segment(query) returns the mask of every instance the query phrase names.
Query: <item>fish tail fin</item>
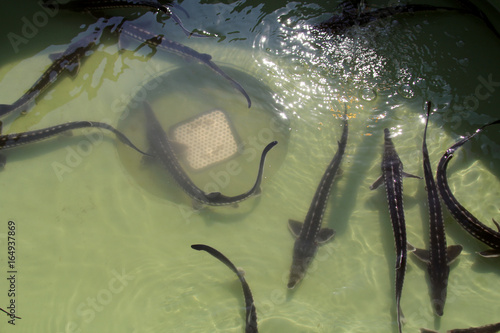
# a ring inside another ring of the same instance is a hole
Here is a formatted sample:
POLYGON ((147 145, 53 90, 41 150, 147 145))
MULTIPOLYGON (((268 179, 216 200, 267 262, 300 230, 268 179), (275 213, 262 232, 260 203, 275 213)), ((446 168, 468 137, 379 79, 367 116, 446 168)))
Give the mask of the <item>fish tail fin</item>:
POLYGON ((397 315, 398 327, 399 333, 402 333, 402 326, 405 321, 405 317, 400 305, 400 304, 398 301, 397 308, 397 315))

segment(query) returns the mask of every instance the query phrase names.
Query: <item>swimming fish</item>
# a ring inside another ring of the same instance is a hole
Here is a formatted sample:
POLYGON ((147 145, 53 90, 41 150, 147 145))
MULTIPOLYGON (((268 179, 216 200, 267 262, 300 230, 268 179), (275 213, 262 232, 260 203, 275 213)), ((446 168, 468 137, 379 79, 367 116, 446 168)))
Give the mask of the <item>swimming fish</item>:
MULTIPOLYGON (((142 154, 147 155, 148 154, 139 149, 122 133, 110 125, 101 122, 85 121, 74 121, 38 130, 10 134, 0 135, 0 150, 10 149, 36 142, 47 139, 61 133, 72 130, 77 129, 93 127, 94 128, 99 128, 108 130, 114 133, 120 141, 142 154)), ((5 156, 0 155, 0 165, 5 166, 5 156)), ((0 126, 0 133, 1 131, 1 124, 0 126)))
POLYGON ((254 186, 248 191, 242 194, 234 196, 226 196, 218 192, 205 193, 193 183, 178 161, 173 148, 174 143, 169 140, 149 104, 145 101, 144 106, 144 110, 146 117, 146 127, 147 137, 150 148, 150 154, 155 158, 161 162, 164 167, 168 170, 176 182, 194 201, 195 208, 202 204, 215 206, 230 205, 234 205, 252 196, 260 193, 260 185, 262 180, 264 163, 267 154, 277 143, 277 141, 270 142, 264 149, 261 156, 258 174, 254 186))
POLYGON ((449 271, 449 265, 456 259, 463 249, 462 245, 452 245, 448 247, 446 241, 445 230, 438 191, 433 176, 426 141, 427 130, 431 107, 431 103, 427 101, 427 114, 422 147, 423 155, 423 166, 428 200, 430 240, 429 250, 412 248, 413 254, 427 265, 431 286, 432 303, 436 314, 442 316, 446 300, 449 271))
POLYGON ((441 158, 438 165, 436 177, 438 189, 442 199, 449 211, 457 222, 470 234, 474 237, 492 248, 478 253, 484 257, 500 257, 500 226, 494 219, 493 222, 497 227, 498 231, 492 229, 482 223, 465 208, 461 205, 452 193, 448 185, 446 168, 449 162, 454 155, 455 151, 488 126, 496 124, 500 124, 500 119, 480 127, 472 134, 465 137, 450 147, 441 158))
POLYGON ((249 286, 244 277, 244 273, 236 268, 232 262, 220 252, 213 248, 207 245, 199 244, 195 244, 190 247, 199 251, 203 250, 207 252, 219 260, 231 269, 238 277, 242 285, 243 293, 244 291, 246 313, 245 328, 245 333, 258 333, 257 323, 257 319, 256 310, 254 303, 252 294, 249 286))
MULTIPOLYGON (((495 323, 497 324, 493 324, 477 327, 473 327, 465 329, 456 329, 448 330, 447 333, 493 333, 500 332, 500 323, 495 323)), ((437 331, 421 328, 423 329, 420 329, 421 333, 437 333, 437 331)))
POLYGON ((327 242, 335 235, 335 230, 328 228, 321 228, 323 218, 331 189, 336 176, 339 170, 340 164, 345 151, 348 135, 348 127, 347 116, 345 113, 343 124, 343 130, 340 141, 338 143, 338 149, 326 170, 318 186, 305 219, 303 223, 293 220, 289 220, 289 228, 296 239, 294 246, 292 264, 289 277, 288 288, 294 288, 297 283, 302 279, 320 244, 327 242))
POLYGON ((385 185, 387 198, 394 236, 396 251, 396 264, 395 268, 396 272, 396 295, 397 317, 399 333, 402 333, 402 325, 401 321, 402 313, 400 303, 402 293, 407 260, 407 244, 405 220, 403 204, 403 176, 417 178, 422 178, 403 172, 403 165, 396 151, 390 135, 390 131, 386 128, 384 131, 384 151, 381 166, 382 172, 382 176, 378 178, 370 188, 372 190, 378 188, 383 182, 385 185))
POLYGON ((50 55, 50 57, 53 62, 51 65, 40 77, 25 94, 12 104, 0 104, 0 117, 15 111, 26 111, 32 107, 36 98, 51 85, 59 79, 62 73, 67 72, 76 77, 80 67, 81 61, 84 57, 89 56, 90 51, 96 48, 99 43, 100 38, 103 32, 103 28, 108 20, 103 20, 95 29, 92 33, 71 44, 64 52, 50 55))
POLYGON ((157 35, 128 22, 122 26, 121 33, 127 36, 129 36, 141 42, 163 50, 180 56, 188 60, 194 60, 208 67, 231 83, 231 85, 241 93, 247 99, 248 108, 251 108, 251 99, 242 86, 228 75, 211 60, 213 58, 208 54, 200 53, 191 48, 166 38, 162 35, 157 35))
POLYGON ((416 4, 400 5, 389 7, 376 9, 372 11, 360 11, 350 2, 346 0, 346 4, 342 6, 342 11, 341 15, 334 15, 330 18, 314 26, 314 28, 325 31, 332 34, 341 34, 350 28, 356 25, 361 26, 368 24, 377 20, 400 14, 408 13, 434 11, 459 11, 468 12, 457 8, 433 6, 432 5, 416 4))
POLYGON ((44 2, 44 7, 54 8, 56 7, 60 9, 67 10, 93 13, 96 11, 121 8, 142 8, 157 12, 161 12, 172 18, 179 26, 187 36, 192 36, 205 37, 207 36, 195 34, 187 30, 178 16, 171 11, 169 7, 176 7, 180 8, 189 16, 186 11, 172 1, 169 2, 165 5, 157 1, 127 0, 75 0, 65 3, 57 3, 52 0, 44 2))

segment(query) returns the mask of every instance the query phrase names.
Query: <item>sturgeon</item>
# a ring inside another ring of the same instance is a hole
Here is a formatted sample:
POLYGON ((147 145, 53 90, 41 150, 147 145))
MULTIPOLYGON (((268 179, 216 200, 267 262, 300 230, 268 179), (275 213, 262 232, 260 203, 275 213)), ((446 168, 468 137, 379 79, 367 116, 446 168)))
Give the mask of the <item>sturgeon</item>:
POLYGON ((175 4, 171 1, 165 5, 164 5, 157 1, 126 0, 76 0, 66 3, 56 3, 53 1, 48 1, 42 5, 46 7, 54 9, 57 8, 65 10, 87 12, 91 13, 94 11, 121 8, 144 8, 156 12, 161 12, 172 18, 177 23, 184 33, 188 36, 207 37, 203 35, 195 34, 187 30, 178 16, 171 11, 169 7, 175 7, 180 8, 189 18, 189 14, 181 7, 175 4))
POLYGON ((426 137, 431 107, 431 103, 427 101, 427 114, 422 147, 423 155, 423 165, 425 182, 427 191, 429 215, 429 225, 430 241, 429 250, 412 248, 412 252, 417 258, 426 263, 431 283, 431 292, 432 302, 436 315, 442 316, 446 299, 448 278, 450 269, 449 265, 456 259, 463 249, 462 245, 452 245, 447 247, 444 224, 438 191, 433 176, 426 141, 426 137))
POLYGON ((368 24, 377 20, 393 16, 398 14, 409 13, 433 11, 454 11, 467 13, 467 11, 457 8, 417 4, 400 5, 389 7, 376 9, 372 11, 364 11, 360 12, 354 5, 359 5, 359 0, 352 4, 347 1, 345 5, 340 4, 343 9, 341 15, 335 15, 328 19, 314 26, 316 29, 323 30, 329 33, 336 34, 341 34, 350 28, 356 25, 361 26, 368 24))
POLYGON ((241 283, 244 294, 245 300, 246 315, 245 326, 245 333, 258 333, 257 323, 257 319, 256 310, 254 303, 252 294, 249 286, 244 277, 244 272, 238 270, 230 260, 219 251, 207 245, 199 244, 195 244, 190 247, 199 251, 203 250, 207 252, 219 260, 232 270, 238 277, 241 283))
MULTIPOLYGON (((500 323, 496 323, 494 324, 486 325, 478 327, 472 327, 464 329, 456 329, 448 330, 447 333, 493 333, 500 332, 500 323)), ((423 328, 419 330, 422 333, 437 333, 437 331, 436 331, 423 328)))
POLYGON ((122 26, 121 33, 148 45, 159 48, 170 53, 172 53, 182 57, 188 60, 193 60, 202 64, 208 67, 228 81, 237 90, 245 97, 249 109, 251 106, 251 100, 249 96, 242 86, 228 75, 210 59, 212 59, 211 55, 197 52, 193 49, 174 41, 168 39, 161 35, 157 35, 128 22, 122 26))
POLYGON ((86 57, 90 51, 96 48, 103 32, 103 26, 100 25, 90 34, 73 43, 62 53, 56 53, 49 56, 53 62, 50 67, 46 70, 27 92, 22 95, 19 99, 12 104, 0 104, 0 117, 15 111, 19 111, 23 112, 29 110, 33 105, 35 100, 39 95, 60 78, 62 73, 67 72, 74 76, 76 76, 80 68, 82 58, 86 57))
POLYGON ((383 183, 385 184, 388 206, 390 214, 395 241, 396 253, 396 264, 395 268, 396 272, 395 290, 396 296, 397 317, 399 333, 402 333, 401 317, 403 317, 400 304, 406 268, 407 258, 407 244, 405 220, 403 204, 403 176, 415 178, 422 178, 404 172, 402 163, 396 151, 390 135, 390 131, 386 128, 384 131, 384 151, 381 165, 382 175, 374 182, 370 188, 372 190, 377 188, 383 183))
POLYGON ((229 205, 234 205, 252 196, 260 193, 260 187, 262 179, 265 159, 267 154, 278 142, 274 141, 268 144, 264 149, 261 156, 257 178, 253 187, 248 191, 242 194, 234 196, 226 196, 218 192, 205 193, 193 183, 178 161, 174 151, 174 143, 170 141, 150 106, 148 102, 144 102, 144 110, 146 118, 146 126, 147 138, 150 148, 150 154, 155 158, 160 161, 165 168, 169 171, 175 181, 194 201, 195 207, 201 204, 216 206, 229 205))
MULTIPOLYGON (((0 150, 10 149, 36 142, 44 140, 64 132, 77 129, 93 127, 94 128, 99 128, 108 130, 114 133, 118 139, 128 146, 142 154, 147 155, 148 154, 139 149, 122 133, 110 125, 102 122, 84 121, 74 121, 38 130, 2 135, 0 135, 0 150)), ((0 155, 0 165, 5 166, 5 156, 0 155)), ((1 131, 1 121, 0 123, 0 133, 1 131)))
POLYGON ((333 238, 335 231, 329 228, 321 228, 322 222, 333 183, 338 172, 341 161, 344 154, 348 136, 348 129, 347 114, 344 114, 343 129, 340 141, 338 143, 338 149, 326 170, 318 186, 305 219, 303 223, 293 220, 289 220, 289 229, 296 238, 293 251, 293 256, 289 279, 287 287, 291 289, 302 279, 319 246, 333 238))
POLYGON ((441 158, 438 165, 436 176, 437 180, 437 184, 441 197, 447 208, 456 221, 470 234, 477 239, 492 248, 478 253, 484 257, 500 257, 500 226, 494 219, 493 222, 499 231, 496 231, 480 222, 477 218, 461 205, 450 190, 447 179, 447 165, 454 155, 455 151, 488 126, 496 124, 500 124, 500 119, 480 127, 471 135, 465 137, 450 147, 441 158))

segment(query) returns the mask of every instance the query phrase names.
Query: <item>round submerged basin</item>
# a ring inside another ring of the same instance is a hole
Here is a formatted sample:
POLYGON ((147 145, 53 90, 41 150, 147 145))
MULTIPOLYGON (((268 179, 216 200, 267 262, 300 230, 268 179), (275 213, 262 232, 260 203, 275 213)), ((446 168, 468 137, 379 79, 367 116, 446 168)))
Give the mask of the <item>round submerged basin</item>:
MULTIPOLYGON (((223 72, 242 85, 252 100, 252 107, 248 108, 245 97, 226 80, 205 67, 196 64, 169 70, 145 81, 131 98, 121 117, 118 127, 137 146, 147 151, 149 146, 146 133, 149 129, 144 114, 144 102, 149 104, 162 127, 167 137, 173 144, 175 155, 183 169, 196 186, 206 193, 220 192, 228 197, 244 193, 251 189, 256 180, 262 151, 272 140, 279 143, 268 153, 265 163, 262 187, 265 192, 266 183, 282 163, 286 154, 289 138, 289 120, 274 100, 273 95, 269 88, 248 74, 234 68, 222 67, 223 72)), ((140 186, 154 195, 179 204, 191 205, 191 200, 176 183, 172 175, 157 160, 146 157, 142 159, 137 158, 137 153, 126 146, 118 147, 120 157, 125 167, 140 186)))

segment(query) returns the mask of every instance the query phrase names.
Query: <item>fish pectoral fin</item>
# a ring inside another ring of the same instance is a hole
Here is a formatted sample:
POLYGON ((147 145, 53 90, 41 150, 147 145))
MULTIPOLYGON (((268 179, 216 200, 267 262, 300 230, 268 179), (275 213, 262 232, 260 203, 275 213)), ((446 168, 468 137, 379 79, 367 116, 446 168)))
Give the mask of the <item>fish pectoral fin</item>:
POLYGON ((157 160, 156 157, 155 153, 153 151, 149 150, 147 153, 149 154, 147 155, 143 155, 140 163, 142 168, 143 167, 148 166, 152 163, 157 160))
POLYGON ((427 264, 431 263, 430 262, 430 253, 429 251, 424 249, 414 248, 414 249, 412 252, 418 259, 427 264))
POLYGON ((64 53, 62 52, 56 52, 58 53, 53 53, 49 55, 49 59, 53 62, 57 60, 62 57, 64 53))
POLYGON ((201 52, 200 57, 204 62, 208 62, 212 60, 212 56, 208 54, 204 53, 202 53, 201 52))
POLYGON ((500 257, 500 250, 498 249, 489 249, 491 250, 487 250, 480 252, 478 252, 478 254, 485 258, 495 258, 500 257))
POLYGON ((460 254, 463 249, 463 246, 461 245, 452 245, 447 247, 447 257, 448 265, 449 265, 455 261, 460 254))
POLYGON ((413 178, 422 179, 422 177, 414 175, 404 172, 402 173, 403 177, 413 178))
POLYGON ((316 240, 319 244, 321 244, 325 243, 334 237, 335 233, 335 232, 333 229, 329 228, 322 228, 318 233, 316 240))
POLYGON ((71 75, 75 77, 79 72, 81 63, 79 57, 76 61, 66 66, 66 69, 70 74, 71 75))
POLYGON ((171 144, 173 149, 177 155, 185 155, 189 149, 187 145, 176 141, 173 141, 169 140, 170 145, 171 144))
POLYGON ((383 175, 382 175, 370 186, 370 190, 373 190, 378 188, 379 186, 383 184, 384 180, 383 175))
MULTIPOLYGON (((497 223, 499 222, 497 222, 492 218, 493 223, 495 224, 499 232, 500 232, 500 225, 497 223)), ((1 127, 0 128, 0 135, 1 133, 1 127)), ((0 121, 0 126, 1 126, 1 122, 0 121)))
POLYGON ((295 220, 289 219, 288 225, 289 229, 293 235, 297 238, 300 234, 303 226, 303 223, 295 220))

